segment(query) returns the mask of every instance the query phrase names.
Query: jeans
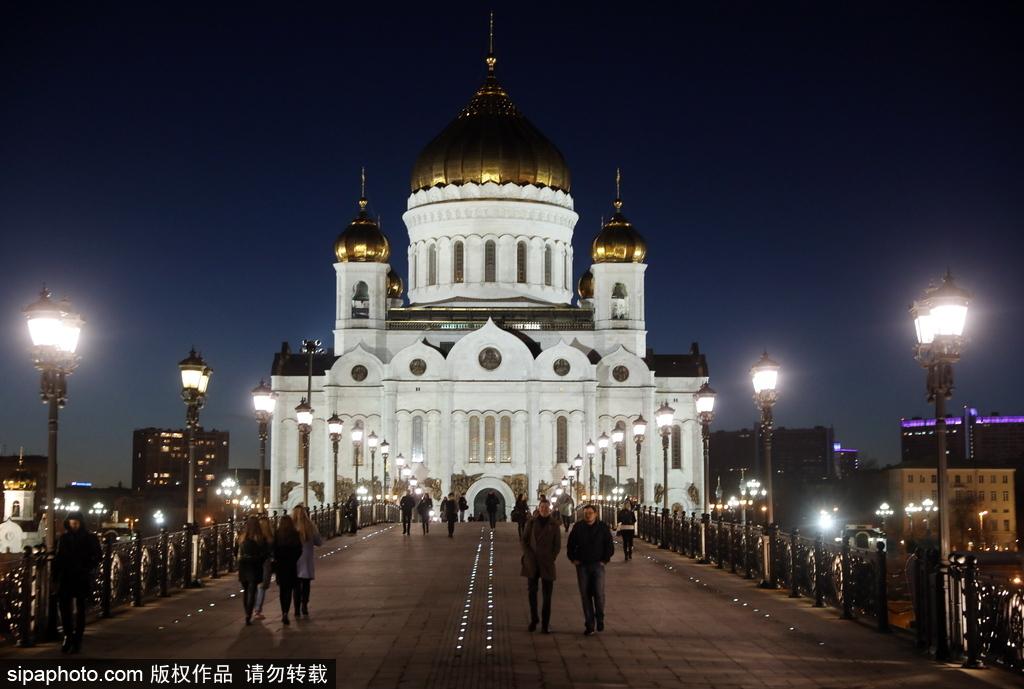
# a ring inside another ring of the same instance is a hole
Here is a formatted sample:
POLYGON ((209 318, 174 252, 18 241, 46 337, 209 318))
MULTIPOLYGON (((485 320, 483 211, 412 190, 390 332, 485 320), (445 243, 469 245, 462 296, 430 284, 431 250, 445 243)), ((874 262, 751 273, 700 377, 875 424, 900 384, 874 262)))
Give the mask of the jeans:
POLYGON ((453 537, 456 522, 456 518, 454 516, 447 518, 448 533, 449 537, 453 537))
POLYGON ((518 534, 519 539, 522 540, 525 528, 526 523, 524 518, 517 522, 518 534))
POLYGON ((631 558, 633 548, 634 532, 633 530, 622 530, 619 534, 622 540, 624 553, 627 559, 631 558))
POLYGON ((562 518, 564 528, 567 533, 573 523, 571 515, 563 515, 562 518))
POLYGON ((603 622, 605 597, 604 584, 605 568, 603 562, 594 562, 577 565, 577 578, 581 596, 586 628, 593 631, 596 622, 603 622))
POLYGON ((305 578, 297 578, 294 592, 294 604, 296 615, 300 613, 304 614, 308 614, 308 604, 310 596, 311 583, 311 579, 305 578))
POLYGON ((278 576, 277 580, 279 588, 282 616, 287 616, 291 605, 292 599, 295 594, 295 589, 298 582, 297 578, 282 578, 278 576))
POLYGON ((73 641, 80 641, 84 633, 86 605, 87 596, 83 594, 79 595, 64 593, 60 593, 58 598, 60 617, 64 636, 73 641), (73 605, 75 609, 71 610, 73 605))
POLYGON ((459 521, 464 523, 465 519, 465 514, 466 510, 460 510, 459 515, 459 521))
POLYGON ((495 528, 496 524, 496 512, 490 512, 489 510, 488 515, 490 528, 495 528))
POLYGON ((429 532, 430 519, 429 516, 421 516, 421 520, 422 530, 424 534, 430 533, 429 532))
POLYGON ((411 527, 412 515, 411 513, 407 514, 403 512, 402 517, 402 531, 403 535, 411 533, 411 527))
POLYGON ((549 625, 551 613, 551 603, 553 588, 553 580, 541 579, 538 577, 530 577, 528 580, 528 593, 531 615, 531 623, 541 622, 543 629, 547 629, 549 625), (538 603, 537 599, 539 584, 542 583, 542 605, 540 617, 538 617, 538 603))
POLYGON ((243 590, 243 605, 245 613, 247 619, 251 618, 255 607, 258 594, 258 590, 262 588, 262 572, 258 575, 250 572, 240 574, 240 580, 243 590))
POLYGON ((263 577, 258 587, 255 602, 255 612, 262 613, 263 606, 265 599, 266 593, 269 588, 271 583, 272 567, 272 561, 269 557, 264 563, 263 570, 263 577))

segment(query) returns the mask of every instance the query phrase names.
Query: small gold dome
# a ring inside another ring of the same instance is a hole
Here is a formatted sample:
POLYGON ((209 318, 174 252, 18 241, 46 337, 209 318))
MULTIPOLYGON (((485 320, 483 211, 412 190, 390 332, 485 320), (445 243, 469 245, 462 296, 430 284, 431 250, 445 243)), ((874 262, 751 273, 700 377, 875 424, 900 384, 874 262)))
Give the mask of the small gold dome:
POLYGON ((31 491, 36 489, 37 485, 37 481, 33 473, 24 467, 24 462, 23 455, 20 455, 17 469, 8 478, 3 481, 3 490, 31 491))
POLYGON ((614 203, 615 213, 602 229, 594 240, 592 247, 592 259, 595 263, 612 262, 627 262, 640 263, 644 262, 647 249, 645 240, 621 213, 622 201, 617 198, 614 203))
POLYGON ((337 262, 373 262, 386 263, 390 255, 390 247, 387 239, 380 230, 377 224, 366 212, 367 200, 364 196, 359 199, 360 213, 338 237, 335 242, 334 249, 337 262))
POLYGON ((411 182, 412 192, 439 186, 494 182, 500 185, 508 183, 551 187, 566 192, 570 192, 570 174, 565 160, 559 149, 520 113, 494 75, 495 58, 492 52, 487 58, 488 77, 455 120, 424 148, 414 165, 411 182))
POLYGON ((580 299, 591 299, 594 295, 594 278, 591 271, 587 270, 580 278, 578 282, 577 289, 580 299))
POLYGON ((396 273, 393 270, 389 269, 386 278, 386 294, 388 298, 395 299, 401 299, 404 288, 404 284, 402 278, 396 273))

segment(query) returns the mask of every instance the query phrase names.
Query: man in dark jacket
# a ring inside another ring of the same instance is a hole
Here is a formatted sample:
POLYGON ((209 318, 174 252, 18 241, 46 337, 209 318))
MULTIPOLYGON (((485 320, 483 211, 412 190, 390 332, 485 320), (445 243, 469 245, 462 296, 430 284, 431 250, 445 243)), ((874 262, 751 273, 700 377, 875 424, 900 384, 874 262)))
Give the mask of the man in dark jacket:
POLYGON ((402 497, 399 504, 401 512, 402 521, 403 535, 411 535, 411 523, 412 517, 416 504, 415 498, 412 496, 411 491, 407 490, 406 494, 402 497))
POLYGON ((350 523, 351 533, 353 534, 357 533, 359 522, 359 501, 355 492, 350 494, 346 504, 346 513, 350 523))
POLYGON ((485 504, 491 529, 494 529, 496 524, 496 517, 499 500, 497 496, 493 491, 489 491, 485 499, 485 504))
POLYGON ((431 517, 431 513, 433 510, 433 502, 429 493, 424 492, 416 508, 418 513, 424 535, 429 533, 429 529, 431 517))
POLYGON ((64 523, 65 532, 59 538, 53 563, 53 570, 64 637, 62 648, 63 653, 76 652, 80 650, 84 631, 86 606, 91 595, 92 573, 102 559, 102 551, 97 537, 88 531, 82 512, 70 512, 64 523))
POLYGON ((597 518, 597 509, 588 503, 583 509, 583 519, 575 524, 570 533, 567 546, 567 555, 576 567, 585 620, 585 635, 592 635, 595 630, 604 631, 604 584, 605 566, 610 560, 614 552, 614 547, 610 527, 597 518))
POLYGON ((449 493, 447 497, 442 503, 442 518, 447 522, 449 538, 453 538, 456 523, 458 519, 458 504, 454 493, 449 493))
POLYGON ((536 630, 537 624, 541 623, 542 633, 550 633, 549 627, 553 586, 556 576, 556 560, 561 544, 561 531, 560 524, 552 515, 551 505, 546 499, 539 503, 536 515, 526 522, 521 543, 523 552, 521 575, 528 578, 528 593, 531 615, 531 619, 528 629, 531 633, 536 630), (542 586, 543 591, 541 615, 538 616, 537 589, 542 586))

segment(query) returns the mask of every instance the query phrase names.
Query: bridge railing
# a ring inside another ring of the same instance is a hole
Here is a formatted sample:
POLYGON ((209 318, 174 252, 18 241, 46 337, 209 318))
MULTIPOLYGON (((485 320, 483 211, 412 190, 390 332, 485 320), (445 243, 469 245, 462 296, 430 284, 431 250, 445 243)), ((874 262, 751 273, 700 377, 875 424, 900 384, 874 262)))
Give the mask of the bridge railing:
MULTIPOLYGON (((93 575, 91 615, 109 618, 117 608, 142 605, 148 600, 167 596, 192 584, 192 543, 196 543, 196 558, 199 580, 212 579, 236 571, 236 542, 245 520, 230 519, 225 523, 216 523, 200 527, 194 540, 190 528, 175 531, 161 530, 158 535, 143 537, 137 532, 120 536, 111 531, 100 535, 101 560, 93 575)), ((30 646, 56 632, 57 621, 49 618, 55 613, 49 599, 52 558, 43 546, 26 547, 22 555, 0 563, 0 642, 30 646)), ((315 507, 310 510, 310 517, 325 538, 334 538, 342 533, 344 505, 334 503, 315 507)), ((398 521, 398 507, 392 504, 380 504, 360 510, 360 526, 398 521)), ((276 529, 280 515, 275 511, 269 515, 276 529)))

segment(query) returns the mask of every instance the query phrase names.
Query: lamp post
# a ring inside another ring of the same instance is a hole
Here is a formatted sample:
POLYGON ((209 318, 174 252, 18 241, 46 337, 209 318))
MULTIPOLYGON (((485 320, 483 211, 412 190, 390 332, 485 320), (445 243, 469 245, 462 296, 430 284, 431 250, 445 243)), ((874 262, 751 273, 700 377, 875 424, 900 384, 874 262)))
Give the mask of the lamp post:
POLYGON ((588 440, 585 447, 588 463, 588 494, 593 497, 594 491, 593 461, 596 451, 596 447, 592 440, 588 440))
POLYGON ((363 439, 363 421, 357 420, 354 425, 351 432, 351 440, 353 444, 353 453, 355 472, 355 484, 358 489, 359 483, 359 467, 361 462, 360 453, 361 446, 363 439))
POLYGON ((971 293, 956 286, 948 270, 940 285, 929 287, 918 301, 914 302, 910 310, 915 324, 916 338, 915 358, 927 373, 927 400, 935 404, 935 429, 938 456, 937 465, 937 489, 940 542, 940 561, 944 562, 950 551, 950 537, 948 503, 945 402, 953 393, 953 364, 959 360, 963 344, 963 335, 971 293))
POLYGON ((313 409, 309 403, 307 398, 303 397, 295 409, 297 422, 300 433, 301 448, 303 475, 303 505, 308 508, 309 506, 308 496, 310 441, 310 435, 313 417, 313 409))
POLYGON ((598 478, 598 489, 599 493, 604 493, 604 485, 603 480, 606 473, 606 453, 610 440, 609 436, 605 433, 602 433, 598 440, 598 446, 601 452, 601 463, 600 474, 598 478))
POLYGON ((656 412, 656 422, 662 439, 663 461, 663 498, 662 521, 663 519, 661 549, 669 549, 668 531, 669 507, 668 482, 668 462, 669 438, 675 410, 666 403, 663 403, 656 412))
POLYGON ((943 515, 941 514, 939 506, 935 505, 934 501, 930 498, 924 498, 919 509, 923 514, 923 518, 925 530, 925 537, 930 539, 930 528, 929 521, 931 513, 939 513, 940 529, 940 539, 941 537, 941 530, 944 519, 943 515))
POLYGON ((262 380, 259 385, 252 390, 252 394, 255 416, 258 423, 259 451, 258 502, 257 509, 261 512, 266 509, 265 483, 264 479, 266 456, 266 447, 268 436, 269 422, 276 407, 276 397, 269 385, 262 380))
POLYGON ((647 423, 641 414, 633 422, 633 434, 636 452, 636 488, 637 504, 642 500, 641 478, 641 453, 642 445, 646 437, 647 427, 647 423))
POLYGON ((232 506, 232 521, 237 520, 237 506, 242 492, 237 480, 229 476, 223 479, 216 490, 216 494, 224 500, 225 504, 230 503, 232 506))
POLYGON ((983 548, 985 544, 984 517, 988 514, 988 510, 982 510, 978 512, 979 522, 979 547, 983 548))
POLYGON ((338 502, 337 488, 338 480, 338 461, 339 447, 344 428, 344 422, 335 411, 327 421, 329 436, 332 446, 333 467, 332 472, 333 476, 334 496, 335 502, 338 502))
MULTIPOLYGON (((79 359, 75 355, 83 322, 81 316, 73 311, 70 302, 66 299, 56 303, 51 298, 51 293, 44 287, 38 299, 23 310, 32 343, 31 351, 35 367, 41 372, 40 398, 49 407, 46 497, 46 518, 45 541, 47 552, 54 553, 56 523, 54 505, 56 494, 58 422, 58 411, 66 404, 67 396, 66 377, 76 369, 79 359)), ((52 595, 51 612, 55 613, 56 598, 52 595)), ((56 622, 54 614, 52 624, 55 631, 56 622)))
POLYGON ((370 451, 371 457, 371 473, 370 492, 371 514, 372 514, 376 504, 376 492, 375 459, 378 442, 378 438, 372 430, 366 437, 366 444, 370 451))
POLYGON ((195 435, 199 425, 199 411, 204 405, 212 370, 193 348, 186 359, 178 363, 182 385, 181 395, 187 409, 186 420, 188 453, 187 500, 187 528, 192 531, 190 556, 191 570, 189 580, 189 586, 198 586, 198 529, 195 520, 195 475, 196 455, 195 435))
POLYGON ((703 485, 702 494, 704 506, 704 514, 709 514, 710 494, 709 444, 710 438, 710 425, 714 418, 714 406, 717 393, 705 382, 694 395, 696 411, 702 430, 703 458, 703 485))
POLYGON ((615 450, 615 486, 620 486, 620 468, 621 462, 620 457, 624 457, 624 442, 625 432, 623 423, 620 420, 612 430, 611 437, 615 450))
POLYGON ((905 512, 909 519, 910 535, 913 539, 914 536, 914 516, 916 513, 921 511, 921 507, 912 502, 905 506, 905 512))
POLYGON ((390 445, 385 438, 378 446, 382 456, 383 472, 383 483, 382 492, 385 502, 389 502, 390 489, 388 470, 388 462, 390 454, 390 445))
POLYGON ((886 524, 887 518, 893 515, 894 511, 887 502, 883 502, 875 512, 876 516, 880 517, 883 534, 886 530, 886 524))
MULTIPOLYGON (((579 489, 578 486, 582 472, 583 459, 578 453, 572 462, 573 470, 573 477, 577 486, 576 490, 578 493, 579 489)), ((574 501, 576 497, 576 493, 573 493, 574 501)))
POLYGON ((761 427, 763 444, 765 487, 768 495, 766 502, 767 506, 766 515, 768 524, 774 524, 774 497, 772 483, 773 474, 771 460, 771 454, 773 423, 773 407, 777 399, 776 385, 780 368, 778 364, 771 360, 765 352, 757 363, 752 367, 750 372, 754 389, 754 399, 761 413, 761 427))

